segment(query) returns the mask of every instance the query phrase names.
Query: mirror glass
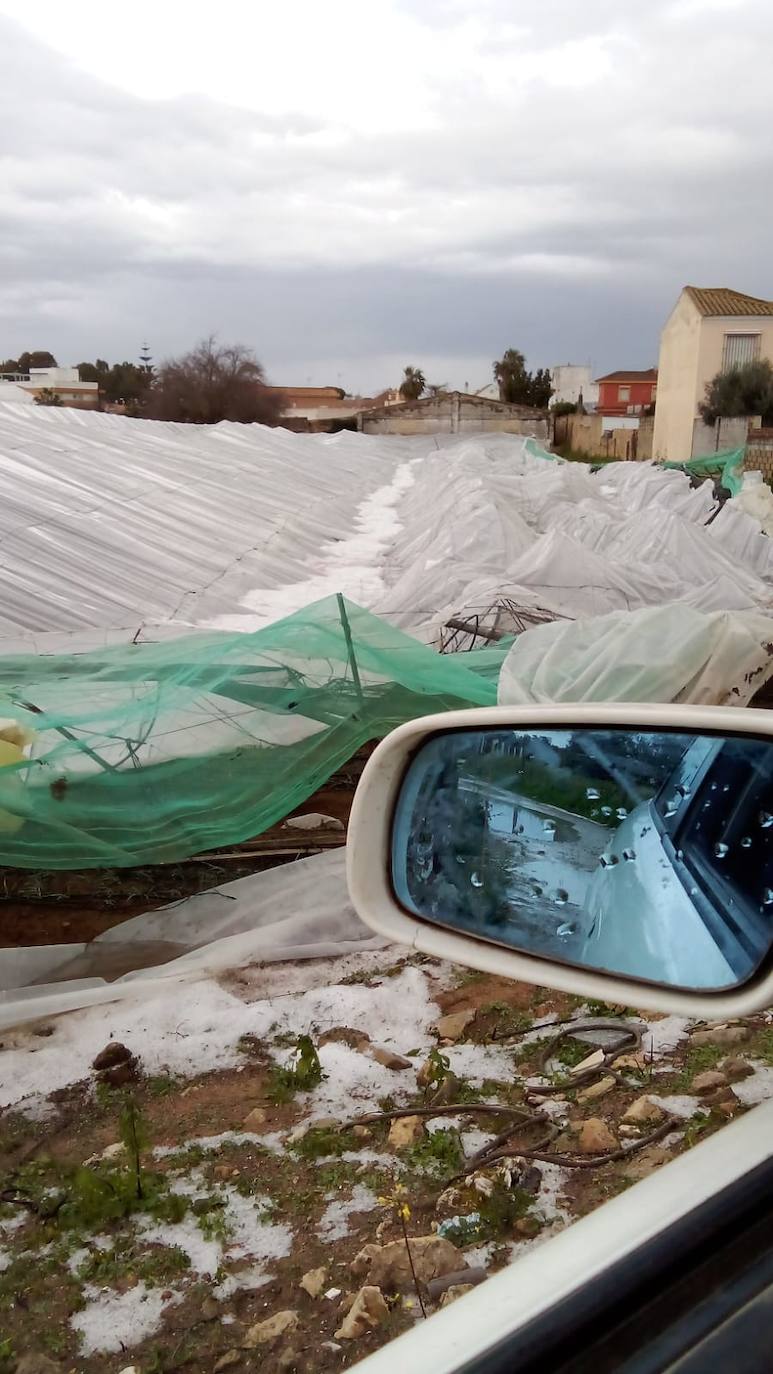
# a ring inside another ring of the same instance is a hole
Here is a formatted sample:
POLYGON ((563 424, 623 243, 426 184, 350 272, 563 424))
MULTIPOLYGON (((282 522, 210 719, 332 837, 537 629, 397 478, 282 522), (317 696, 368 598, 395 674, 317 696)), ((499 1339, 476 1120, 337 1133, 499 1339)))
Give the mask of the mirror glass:
POLYGON ((688 990, 728 989, 748 980, 770 951, 773 940, 773 743, 760 738, 587 728, 555 730, 484 729, 442 732, 427 739, 409 765, 396 808, 392 836, 392 884, 399 904, 419 918, 530 954, 688 990))

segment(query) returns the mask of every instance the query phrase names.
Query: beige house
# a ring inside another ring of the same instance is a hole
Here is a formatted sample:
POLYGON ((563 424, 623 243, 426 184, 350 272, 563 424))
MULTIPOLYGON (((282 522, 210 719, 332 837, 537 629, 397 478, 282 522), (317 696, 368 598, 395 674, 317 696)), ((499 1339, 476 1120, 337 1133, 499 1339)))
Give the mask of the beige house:
POLYGON ((727 288, 702 288, 685 286, 661 334, 653 445, 653 458, 662 460, 683 461, 744 443, 746 420, 724 421, 709 429, 700 419, 697 405, 704 399, 706 386, 718 372, 762 357, 773 361, 773 301, 750 296, 727 288))

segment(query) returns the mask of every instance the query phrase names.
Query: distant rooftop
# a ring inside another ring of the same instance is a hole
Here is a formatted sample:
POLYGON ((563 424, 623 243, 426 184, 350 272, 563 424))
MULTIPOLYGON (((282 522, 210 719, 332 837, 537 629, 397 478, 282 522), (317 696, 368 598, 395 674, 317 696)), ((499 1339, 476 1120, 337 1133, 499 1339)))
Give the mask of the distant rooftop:
POLYGON ((607 382, 657 382, 658 372, 656 368, 651 368, 644 370, 617 370, 596 379, 596 383, 607 382))
POLYGON ((685 286, 685 290, 701 314, 707 317, 746 316, 773 316, 773 301, 744 294, 729 288, 704 288, 685 286))

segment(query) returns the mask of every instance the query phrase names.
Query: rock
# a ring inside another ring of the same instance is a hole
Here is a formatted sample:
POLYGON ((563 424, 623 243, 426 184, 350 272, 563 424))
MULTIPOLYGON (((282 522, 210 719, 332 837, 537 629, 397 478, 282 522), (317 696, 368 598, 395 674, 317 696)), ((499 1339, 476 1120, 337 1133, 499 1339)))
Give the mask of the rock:
POLYGON ((577 1147, 582 1154, 600 1154, 618 1148, 618 1142, 605 1121, 600 1118, 589 1118, 582 1123, 579 1132, 577 1147))
POLYGON ((412 1061, 384 1047, 378 1046, 371 1046, 369 1050, 370 1057, 377 1062, 388 1069, 395 1071, 409 1069, 413 1067, 412 1061))
POLYGON ((456 1041, 460 1039, 468 1027, 475 1020, 475 1012, 469 1009, 446 1015, 440 1018, 434 1027, 435 1031, 439 1038, 445 1040, 456 1041))
POLYGON ((231 1165, 218 1164, 214 1166, 213 1173, 214 1177, 220 1180, 225 1180, 231 1177, 231 1165))
POLYGON ((647 1062, 643 1055, 634 1053, 620 1056, 614 1060, 614 1068, 617 1070, 629 1070, 641 1073, 647 1070, 647 1062))
POLYGON ((429 1098, 429 1105, 445 1105, 457 1101, 459 1094, 459 1081, 455 1074, 448 1072, 443 1078, 429 1098))
POLYGON ((714 1070, 710 1070, 699 1074, 693 1079, 691 1087, 694 1092, 701 1094, 714 1091, 719 1088, 725 1088, 728 1084, 728 1080, 724 1073, 714 1070))
POLYGON ((366 1141, 371 1139, 373 1134, 371 1129, 364 1125, 357 1125, 352 1128, 352 1134, 354 1138, 360 1141, 366 1141))
POLYGON ((535 1196, 539 1193, 542 1182, 542 1171, 536 1166, 527 1166, 518 1181, 518 1185, 522 1190, 535 1196))
POLYGON ((754 1070, 748 1062, 742 1058, 738 1057, 730 1057, 721 1061, 718 1067, 725 1076, 728 1081, 735 1082, 753 1076, 754 1070))
POLYGON ((446 1307, 459 1298, 462 1297, 473 1290, 474 1285, 463 1283, 451 1286, 447 1289, 440 1298, 439 1305, 442 1308, 446 1307))
POLYGON ((603 1048, 597 1048, 584 1059, 569 1069, 570 1076, 576 1076, 581 1074, 592 1068, 599 1068, 604 1064, 605 1058, 605 1052, 603 1048))
POLYGON ((297 1371, 302 1357, 299 1352, 291 1347, 282 1352, 277 1361, 277 1368, 278 1374, 292 1374, 293 1371, 297 1371))
POLYGON ((53 1361, 43 1354, 32 1354, 21 1355, 14 1368, 14 1374, 60 1374, 61 1366, 53 1361))
POLYGON ((127 1367, 120 1371, 120 1374, 141 1374, 140 1366, 136 1365, 132 1365, 127 1367))
POLYGON ((351 1309, 356 1299, 357 1293, 350 1293, 344 1295, 338 1305, 338 1312, 342 1315, 347 1314, 351 1309))
POLYGON ((319 1267, 304 1274, 300 1281, 300 1286, 310 1297, 314 1299, 318 1298, 323 1291, 327 1282, 328 1272, 325 1267, 319 1267))
POLYGON ((528 1215, 517 1220, 514 1226, 514 1231, 518 1237, 529 1239, 535 1237, 542 1230, 542 1225, 537 1217, 528 1215))
POLYGON ((713 1105, 713 1110, 728 1119, 734 1116, 740 1104, 734 1094, 732 1094, 713 1105))
POLYGON ((350 1265, 351 1272, 357 1277, 361 1277, 367 1274, 375 1257, 381 1253, 382 1247, 372 1243, 367 1243, 358 1253, 352 1261, 350 1265))
POLYGON ((426 1292, 431 1301, 436 1302, 450 1288, 461 1285, 472 1287, 484 1282, 489 1275, 483 1267, 469 1267, 443 1275, 426 1283, 426 1292))
POLYGON ((626 1177, 637 1181, 649 1175, 672 1158, 671 1153, 660 1145, 655 1144, 633 1152, 629 1161, 623 1163, 624 1172, 626 1177))
POLYGON ((346 1315, 341 1325, 335 1332, 336 1339, 349 1340, 356 1339, 386 1321, 388 1317, 388 1308, 379 1287, 372 1285, 365 1285, 356 1295, 350 1310, 346 1315))
POLYGON ((459 1211, 463 1200, 463 1194, 461 1189, 452 1185, 444 1189, 437 1199, 435 1205, 435 1211, 440 1214, 445 1213, 454 1214, 459 1211))
POLYGON ((649 1125, 656 1126, 665 1119, 666 1113, 657 1103, 653 1102, 646 1096, 642 1096, 629 1106, 621 1120, 628 1125, 649 1125))
POLYGON ((299 1327, 299 1320, 297 1312, 293 1310, 284 1310, 253 1326, 247 1331, 243 1343, 243 1349, 253 1349, 259 1346, 272 1344, 284 1336, 292 1333, 299 1327))
POLYGON ((605 1076, 578 1094, 577 1100, 581 1103, 601 1097, 615 1087, 616 1081, 613 1077, 605 1076))
POLYGON ((702 1095, 704 1104, 713 1108, 723 1102, 733 1102, 737 1103, 738 1100, 729 1084, 716 1088, 713 1092, 702 1095))
POLYGON ((202 1319, 206 1322, 212 1321, 220 1317, 222 1309, 220 1304, 213 1296, 209 1295, 204 1298, 200 1309, 202 1319))
POLYGON ((743 1043, 750 1038, 750 1029, 745 1026, 721 1026, 710 1029, 693 1032, 690 1038, 690 1045, 696 1045, 729 1046, 743 1043))
MULTIPOLYGON (((413 1285, 411 1267, 403 1238, 379 1247, 366 1246, 356 1258, 352 1266, 354 1272, 367 1274, 369 1283, 390 1292, 413 1285), (360 1267, 360 1259, 367 1251, 371 1252, 360 1267)), ((425 1283, 449 1273, 465 1268, 464 1255, 451 1241, 436 1235, 409 1238, 411 1256, 417 1279, 425 1283)))
POLYGON ((243 1121, 243 1128, 247 1131, 254 1131, 263 1126, 267 1119, 267 1114, 265 1110, 259 1107, 252 1109, 243 1121))
POLYGON ((133 1059, 122 1062, 113 1068, 104 1070, 96 1075, 99 1081, 114 1087, 123 1086, 136 1081, 139 1076, 137 1062, 133 1059))
POLYGON ((220 1374, 224 1371, 232 1368, 242 1362, 242 1356, 240 1351, 233 1349, 224 1353, 217 1361, 214 1367, 213 1374, 220 1374))
POLYGON ((133 1059, 132 1053, 123 1043, 111 1041, 100 1051, 92 1062, 92 1068, 96 1071, 112 1068, 123 1062, 133 1059))
POLYGON ((425 1135, 425 1127, 420 1116, 408 1116, 398 1118, 393 1121, 388 1134, 388 1144, 397 1150, 405 1149, 420 1140, 425 1135))
POLYGON ((320 1035, 318 1042, 320 1047, 330 1043, 343 1043, 354 1049, 360 1049, 370 1043, 370 1037, 365 1031, 344 1026, 331 1028, 320 1035))

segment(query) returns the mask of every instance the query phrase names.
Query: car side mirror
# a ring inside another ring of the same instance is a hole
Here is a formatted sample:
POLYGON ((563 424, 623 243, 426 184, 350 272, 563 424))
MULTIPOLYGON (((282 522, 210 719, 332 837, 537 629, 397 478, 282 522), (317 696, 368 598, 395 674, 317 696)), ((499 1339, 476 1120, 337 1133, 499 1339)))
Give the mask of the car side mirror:
POLYGON ((773 715, 763 711, 682 706, 563 705, 466 711, 420 720, 399 728, 376 749, 363 774, 351 814, 347 855, 349 888, 355 908, 371 928, 399 942, 476 969, 609 1001, 702 1016, 745 1015, 773 1003, 773 715))

